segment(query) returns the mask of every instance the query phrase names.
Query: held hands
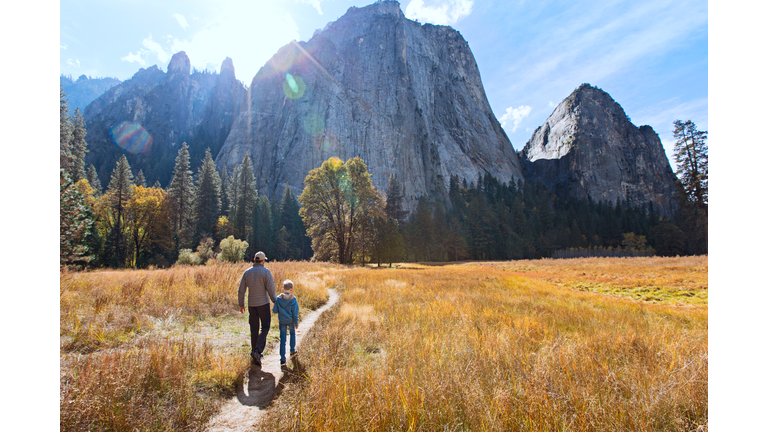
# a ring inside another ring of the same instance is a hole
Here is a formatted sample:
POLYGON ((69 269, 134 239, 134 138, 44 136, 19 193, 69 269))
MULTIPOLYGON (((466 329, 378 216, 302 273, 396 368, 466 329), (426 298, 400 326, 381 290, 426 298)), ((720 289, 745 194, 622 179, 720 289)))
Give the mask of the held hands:
POLYGON ((244 307, 240 307, 239 310, 241 314, 244 313, 244 309, 245 309, 244 307))

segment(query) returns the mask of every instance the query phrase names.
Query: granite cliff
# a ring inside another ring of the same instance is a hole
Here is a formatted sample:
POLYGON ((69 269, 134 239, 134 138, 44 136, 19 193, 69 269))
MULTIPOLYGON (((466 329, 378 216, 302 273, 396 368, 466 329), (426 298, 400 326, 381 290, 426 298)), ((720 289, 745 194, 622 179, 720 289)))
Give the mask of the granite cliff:
POLYGON ((108 184, 111 172, 121 155, 125 154, 135 173, 142 168, 149 185, 158 180, 164 187, 169 182, 179 147, 183 142, 187 142, 193 167, 199 164, 206 148, 210 147, 214 156, 222 146, 239 111, 240 103, 246 92, 245 87, 235 77, 232 59, 225 59, 219 73, 192 71, 186 53, 182 51, 173 55, 165 73, 155 66, 139 70, 133 77, 111 88, 87 107, 84 114, 88 134, 86 138, 90 149, 85 163, 94 163, 103 185, 108 184))
POLYGON ((670 217, 675 205, 673 200, 676 179, 658 136, 651 127, 646 125, 638 128, 632 124, 619 104, 614 101, 609 94, 585 83, 559 104, 543 125, 537 129, 520 154, 524 169, 526 181, 540 182, 558 194, 614 203, 618 200, 636 207, 652 202, 657 213, 670 217))
POLYGON ((390 173, 396 173, 406 192, 406 207, 413 209, 419 196, 429 196, 446 203, 451 174, 473 181, 486 172, 503 181, 522 179, 522 168, 510 142, 489 106, 474 57, 467 43, 457 31, 447 26, 421 25, 405 18, 397 2, 381 2, 362 8, 351 7, 347 13, 305 42, 293 42, 281 48, 254 77, 239 115, 216 160, 218 167, 230 171, 249 154, 253 163, 257 186, 261 194, 279 197, 286 186, 291 187, 296 195, 300 194, 306 174, 333 155, 345 160, 359 155, 366 162, 374 184, 381 192, 385 191, 390 173))

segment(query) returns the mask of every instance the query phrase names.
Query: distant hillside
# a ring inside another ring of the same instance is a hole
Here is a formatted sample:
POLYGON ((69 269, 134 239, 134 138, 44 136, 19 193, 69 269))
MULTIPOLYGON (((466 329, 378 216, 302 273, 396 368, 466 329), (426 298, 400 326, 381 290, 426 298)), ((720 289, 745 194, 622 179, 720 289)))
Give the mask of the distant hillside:
POLYGON ((92 78, 82 75, 75 80, 70 76, 60 75, 60 82, 68 100, 68 105, 72 113, 78 107, 81 113, 85 110, 86 106, 106 92, 110 88, 122 82, 116 78, 92 78))
POLYGON ((228 135, 234 120, 239 114, 240 101, 247 95, 244 85, 236 79, 232 59, 227 58, 222 62, 221 73, 193 71, 186 53, 182 51, 173 55, 166 72, 161 71, 156 65, 139 71, 131 78, 110 89, 90 104, 84 112, 89 152, 86 157, 86 163, 94 165, 103 185, 107 183, 118 159, 125 154, 135 174, 141 169, 149 185, 158 180, 164 187, 170 180, 178 150, 183 142, 188 143, 192 171, 196 170, 208 147, 215 157, 228 135))

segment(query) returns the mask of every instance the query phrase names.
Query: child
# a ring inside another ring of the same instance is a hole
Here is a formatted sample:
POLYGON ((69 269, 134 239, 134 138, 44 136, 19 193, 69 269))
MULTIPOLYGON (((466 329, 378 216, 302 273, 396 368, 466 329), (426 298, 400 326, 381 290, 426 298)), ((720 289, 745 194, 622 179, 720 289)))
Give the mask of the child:
POLYGON ((273 308, 273 312, 278 313, 280 334, 280 345, 281 367, 286 366, 286 352, 285 347, 286 337, 286 333, 290 328, 290 352, 291 356, 295 355, 296 351, 295 347, 296 343, 295 331, 298 327, 299 315, 299 307, 296 298, 293 294, 293 283, 290 279, 283 282, 283 292, 277 297, 273 308))

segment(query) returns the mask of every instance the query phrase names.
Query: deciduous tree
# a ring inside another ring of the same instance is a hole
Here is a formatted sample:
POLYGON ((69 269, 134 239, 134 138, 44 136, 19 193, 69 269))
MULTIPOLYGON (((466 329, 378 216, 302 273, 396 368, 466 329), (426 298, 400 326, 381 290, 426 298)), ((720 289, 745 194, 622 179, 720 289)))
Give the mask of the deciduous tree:
POLYGON ((161 250, 168 252, 173 248, 170 225, 169 227, 170 213, 166 192, 161 189, 133 186, 131 196, 126 207, 126 221, 127 229, 132 245, 132 255, 129 264, 134 267, 140 265, 142 254, 149 251, 151 247, 155 246, 161 250))
POLYGON ((321 167, 311 170, 305 179, 305 188, 298 200, 301 204, 300 214, 311 238, 316 254, 323 245, 332 247, 331 253, 342 264, 351 263, 353 243, 366 224, 371 224, 375 216, 383 214, 384 203, 372 184, 365 164, 359 156, 349 160, 345 163, 335 156, 322 163, 321 167))

